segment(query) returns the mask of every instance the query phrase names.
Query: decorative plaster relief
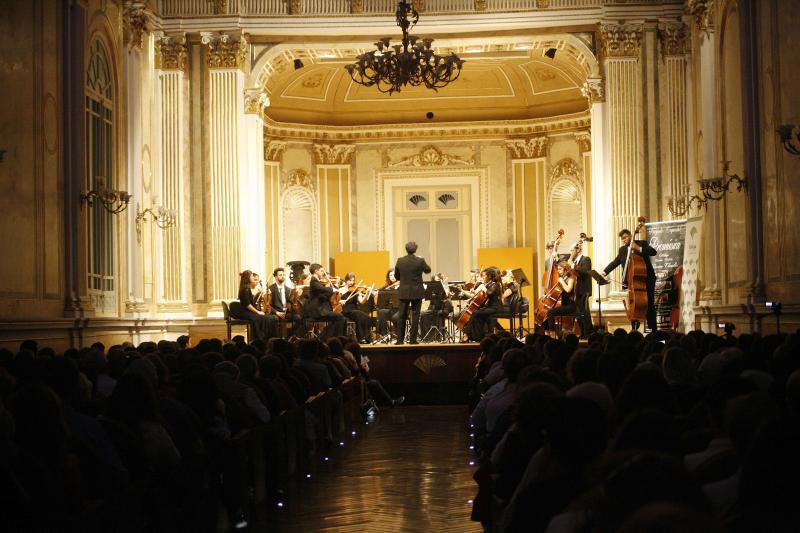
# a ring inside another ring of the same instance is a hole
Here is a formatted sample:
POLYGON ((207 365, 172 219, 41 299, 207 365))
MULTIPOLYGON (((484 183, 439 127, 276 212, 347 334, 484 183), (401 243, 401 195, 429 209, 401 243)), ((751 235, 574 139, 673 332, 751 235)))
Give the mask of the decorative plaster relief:
POLYGON ((294 169, 281 177, 280 187, 285 190, 294 187, 299 187, 307 189, 314 192, 316 188, 314 181, 308 172, 302 169, 294 169))
POLYGON ((188 64, 187 60, 188 56, 185 36, 165 36, 163 35, 156 39, 155 46, 155 68, 162 70, 180 70, 186 72, 188 64))
POLYGON ((405 159, 392 163, 387 164, 389 167, 402 166, 411 166, 415 167, 432 166, 469 165, 475 165, 475 158, 464 159, 444 153, 433 145, 429 145, 422 148, 419 153, 405 159))
POLYGON ((613 57, 638 57, 640 51, 643 32, 642 24, 631 24, 617 25, 605 24, 600 26, 600 38, 604 55, 608 58, 613 57))
POLYGON ((549 140, 545 135, 541 137, 534 137, 527 139, 512 139, 506 140, 506 147, 514 159, 532 159, 546 157, 549 140))
POLYGON ((572 176, 580 181, 580 169, 577 163, 570 158, 564 158, 554 166, 551 172, 551 181, 555 182, 557 180, 565 176, 572 176))
POLYGON ((208 52, 206 58, 208 67, 212 69, 245 69, 247 57, 248 38, 247 34, 242 34, 238 40, 230 35, 222 32, 218 33, 203 32, 201 35, 201 42, 208 47, 208 52))
POLYGON ((352 155, 355 150, 355 146, 350 144, 315 144, 313 146, 315 164, 320 165, 329 165, 338 164, 347 165, 351 163, 352 155))

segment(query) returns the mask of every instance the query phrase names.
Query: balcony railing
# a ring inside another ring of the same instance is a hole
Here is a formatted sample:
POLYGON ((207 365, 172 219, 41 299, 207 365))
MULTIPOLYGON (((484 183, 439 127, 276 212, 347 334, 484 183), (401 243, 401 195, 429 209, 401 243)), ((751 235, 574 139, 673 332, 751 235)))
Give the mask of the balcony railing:
MULTIPOLYGON (((226 0, 156 0, 156 11, 165 18, 205 17, 219 15, 246 16, 350 16, 354 14, 380 16, 394 14, 398 0, 226 0)), ((424 5, 424 14, 532 12, 546 10, 601 7, 608 0, 417 0, 418 7, 424 5)))

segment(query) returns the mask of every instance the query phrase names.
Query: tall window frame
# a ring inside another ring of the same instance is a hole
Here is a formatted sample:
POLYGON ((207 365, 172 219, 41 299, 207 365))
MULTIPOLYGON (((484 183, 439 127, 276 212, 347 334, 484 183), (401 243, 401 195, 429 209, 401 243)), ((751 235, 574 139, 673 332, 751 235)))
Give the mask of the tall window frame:
MULTIPOLYGON (((113 76, 107 49, 100 39, 94 39, 89 49, 85 89, 87 189, 115 189, 114 87, 113 76)), ((99 315, 113 313, 116 301, 115 294, 116 285, 115 270, 115 235, 114 216, 104 208, 99 201, 88 207, 87 228, 87 279, 88 292, 99 315)))

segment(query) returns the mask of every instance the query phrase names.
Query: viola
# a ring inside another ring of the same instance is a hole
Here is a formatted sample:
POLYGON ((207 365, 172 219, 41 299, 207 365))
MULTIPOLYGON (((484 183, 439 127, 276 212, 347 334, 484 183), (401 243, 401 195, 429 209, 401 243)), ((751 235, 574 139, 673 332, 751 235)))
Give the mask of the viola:
POLYGON ((647 272, 645 260, 641 255, 632 253, 632 245, 637 234, 639 234, 645 223, 645 218, 640 216, 638 220, 637 226, 629 244, 628 256, 625 267, 623 279, 624 279, 623 289, 627 288, 628 292, 624 301, 626 309, 626 314, 629 320, 642 322, 646 321, 648 300, 647 295, 647 272))

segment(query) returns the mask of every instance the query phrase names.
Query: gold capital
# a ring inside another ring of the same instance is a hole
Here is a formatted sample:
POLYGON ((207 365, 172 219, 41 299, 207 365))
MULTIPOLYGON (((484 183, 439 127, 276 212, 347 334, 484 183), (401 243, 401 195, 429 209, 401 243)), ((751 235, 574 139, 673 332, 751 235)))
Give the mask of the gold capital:
POLYGON ((601 78, 589 78, 581 88, 582 95, 588 99, 590 104, 603 102, 605 101, 604 86, 604 80, 601 78))
POLYGON ((682 22, 671 22, 667 23, 660 23, 658 26, 658 35, 661 47, 662 56, 680 56, 686 54, 689 50, 689 46, 687 26, 682 22))
POLYGON ((141 49, 143 42, 143 35, 147 32, 151 31, 156 25, 154 16, 147 3, 136 1, 129 1, 124 5, 123 12, 123 36, 124 42, 133 48, 141 49))
POLYGON ((638 24, 625 24, 621 25, 603 24, 600 28, 600 38, 604 55, 608 58, 611 57, 638 57, 640 51, 642 38, 643 34, 642 25, 638 24))
POLYGON ((575 133, 575 139, 578 144, 579 148, 582 153, 591 151, 591 133, 588 131, 580 131, 575 133))
POLYGON ((272 139, 264 135, 264 161, 279 162, 285 149, 287 144, 286 141, 273 139, 272 139))
POLYGON ((533 159, 545 157, 547 154, 549 139, 544 135, 539 137, 533 137, 526 139, 510 139, 506 140, 506 147, 514 159, 533 159))
POLYGON ((187 60, 188 56, 185 36, 162 36, 157 39, 155 43, 155 65, 157 69, 164 70, 180 70, 186 72, 188 64, 187 60))
POLYGON ((350 164, 353 154, 355 150, 355 146, 351 144, 319 144, 315 143, 313 147, 315 158, 315 164, 320 165, 345 164, 350 164))
POLYGON ((206 57, 207 65, 210 69, 244 69, 246 65, 248 46, 246 34, 242 34, 238 40, 230 35, 221 32, 217 34, 213 33, 201 33, 201 41, 208 49, 206 57))
POLYGON ((715 0, 687 0, 686 5, 686 12, 690 14, 694 17, 695 23, 700 30, 705 33, 709 33, 714 31, 714 22, 715 0))

